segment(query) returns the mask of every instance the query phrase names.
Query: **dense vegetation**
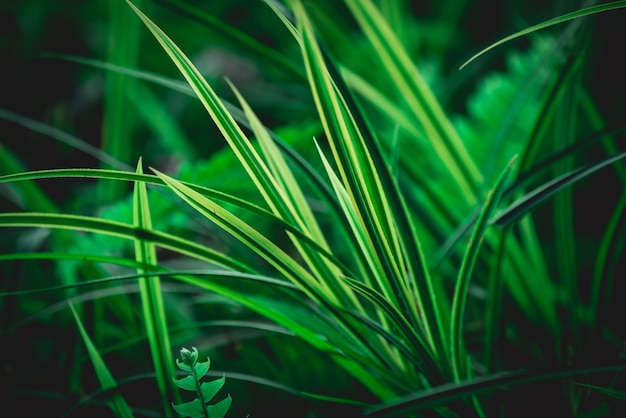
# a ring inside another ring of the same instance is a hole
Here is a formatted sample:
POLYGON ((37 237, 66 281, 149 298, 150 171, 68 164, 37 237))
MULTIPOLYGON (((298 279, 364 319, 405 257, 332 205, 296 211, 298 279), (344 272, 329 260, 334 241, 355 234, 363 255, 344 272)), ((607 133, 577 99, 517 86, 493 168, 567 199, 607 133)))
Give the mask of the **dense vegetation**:
POLYGON ((0 346, 3 416, 221 416, 228 410, 228 416, 616 416, 626 410, 624 296, 626 206, 624 40, 625 2, 549 2, 536 7, 520 1, 410 1, 406 0, 276 1, 105 0, 95 2, 28 0, 0 6, 0 48, 4 68, 0 88, 0 346), (499 40, 506 41, 466 62, 470 57, 499 40))

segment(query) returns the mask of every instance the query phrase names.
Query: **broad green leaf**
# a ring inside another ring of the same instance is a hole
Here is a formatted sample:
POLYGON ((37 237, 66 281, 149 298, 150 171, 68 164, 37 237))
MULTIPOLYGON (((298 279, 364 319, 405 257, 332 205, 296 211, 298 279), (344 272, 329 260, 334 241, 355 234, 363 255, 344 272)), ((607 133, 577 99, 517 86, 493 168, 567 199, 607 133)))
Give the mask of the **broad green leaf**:
POLYGON ((189 391, 196 391, 197 388, 195 378, 191 375, 190 375, 180 379, 174 379, 174 384, 181 389, 189 391))
POLYGON ((207 382, 201 383, 200 389, 205 401, 211 400, 218 392, 223 386, 225 382, 225 377, 223 376, 222 378, 214 380, 207 382))
POLYGON ((194 367, 194 370, 196 375, 198 379, 202 378, 206 374, 210 367, 210 360, 208 360, 204 362, 197 362, 194 367))
POLYGON ((207 406, 207 410, 211 418, 223 418, 226 414, 232 403, 232 399, 229 394, 228 397, 219 402, 214 405, 207 406))
POLYGON ((187 417, 198 418, 202 418, 207 416, 201 401, 197 398, 189 402, 178 404, 174 404, 172 405, 175 411, 180 414, 187 417))

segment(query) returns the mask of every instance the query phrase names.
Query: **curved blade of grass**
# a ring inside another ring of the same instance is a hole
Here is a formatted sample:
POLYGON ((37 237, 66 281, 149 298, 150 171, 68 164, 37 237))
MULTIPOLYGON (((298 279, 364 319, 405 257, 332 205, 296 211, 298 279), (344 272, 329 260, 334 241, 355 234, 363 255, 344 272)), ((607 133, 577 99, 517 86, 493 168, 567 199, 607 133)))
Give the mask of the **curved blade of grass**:
MULTIPOLYGON (((230 379, 246 382, 279 390, 286 393, 308 399, 325 402, 349 405, 353 405, 356 407, 365 407, 370 405, 360 401, 343 398, 329 396, 322 394, 301 391, 297 389, 279 382, 253 375, 235 372, 225 371, 215 371, 209 370, 206 375, 212 377, 221 377, 225 375, 230 379)), ((84 396, 81 400, 66 411, 62 418, 66 418, 74 414, 74 412, 82 406, 91 402, 98 398, 106 396, 110 394, 111 390, 98 389, 84 396)), ((118 386, 132 385, 135 386, 140 382, 155 379, 154 373, 142 373, 127 377, 118 380, 118 386)))
MULTIPOLYGON (((75 168, 71 169, 60 169, 42 170, 18 173, 0 176, 0 184, 18 181, 64 178, 83 178, 104 179, 133 182, 139 181, 149 184, 164 186, 165 184, 158 176, 151 174, 145 174, 111 170, 83 168, 75 168)), ((280 222, 280 220, 266 210, 256 205, 232 195, 191 183, 181 182, 197 192, 222 202, 234 205, 269 220, 274 219, 274 222, 280 222)))
POLYGON ((609 388, 592 385, 585 384, 581 383, 576 383, 576 385, 588 388, 602 393, 613 398, 618 399, 622 401, 626 401, 626 392, 613 389, 609 388))
POLYGON ((541 185, 523 196, 496 215, 490 222, 500 225, 509 225, 511 224, 562 189, 569 186, 603 168, 620 160, 626 156, 626 151, 609 157, 596 163, 579 168, 541 185))
POLYGON ((522 370, 502 372, 483 377, 477 377, 472 380, 459 383, 451 383, 435 388, 402 397, 387 403, 367 408, 363 411, 365 417, 382 417, 405 416, 427 408, 432 408, 443 405, 455 400, 505 387, 521 385, 542 381, 560 379, 581 375, 609 372, 615 372, 621 370, 626 370, 626 364, 614 364, 605 366, 591 367, 569 370, 561 370, 545 372, 530 372, 522 370))
POLYGON ((626 1, 616 1, 610 3, 593 6, 568 13, 532 26, 508 36, 493 44, 477 53, 465 62, 459 69, 462 69, 477 58, 487 52, 503 44, 512 40, 526 35, 536 31, 575 19, 591 15, 602 12, 626 7, 626 1))
MULTIPOLYGON (((159 268, 159 270, 151 272, 145 271, 141 273, 112 276, 99 279, 91 279, 88 281, 67 285, 50 286, 42 288, 30 289, 25 289, 7 292, 0 292, 0 296, 17 296, 30 294, 45 293, 62 290, 69 288, 76 288, 93 286, 103 284, 143 278, 163 277, 172 278, 182 282, 197 285, 199 280, 189 278, 193 276, 208 277, 227 277, 230 279, 243 280, 247 280, 263 284, 268 286, 291 291, 303 295, 300 288, 290 283, 270 277, 218 269, 212 270, 170 270, 159 268)), ((23 260, 46 259, 77 259, 95 261, 101 261, 99 257, 84 255, 67 255, 55 253, 51 254, 28 254, 23 257, 19 254, 11 254, 7 257, 2 257, 2 260, 23 260)), ((106 260, 109 262, 115 261, 115 265, 127 266, 133 260, 125 260, 121 262, 117 260, 106 260)), ((146 266, 135 262, 135 267, 143 268, 155 266, 146 266)))
POLYGON ((603 296, 606 298, 610 297, 613 283, 616 277, 611 272, 610 266, 612 265, 611 256, 615 259, 619 259, 622 255, 621 250, 623 247, 623 239, 626 228, 626 192, 623 192, 611 216, 601 239, 594 267, 590 294, 589 299, 589 312, 591 316, 590 320, 591 324, 595 325, 599 315, 600 300, 603 296))
POLYGON ((163 232, 139 229, 124 223, 84 216, 37 213, 0 213, 0 227, 36 227, 71 230, 103 234, 132 240, 138 238, 151 241, 161 247, 169 249, 182 254, 235 270, 245 272, 254 272, 253 268, 211 249, 163 232))
POLYGON ((117 383, 104 362, 99 353, 85 329, 73 305, 70 302, 69 305, 84 343, 87 349, 90 358, 101 386, 103 390, 115 391, 112 395, 112 400, 108 402, 111 409, 115 412, 116 416, 126 418, 132 418, 133 414, 130 408, 122 396, 117 391, 117 383))
MULTIPOLYGON (((338 259, 326 248, 296 227, 278 218, 273 214, 262 208, 250 202, 229 194, 221 192, 191 183, 181 182, 183 184, 198 193, 220 202, 226 203, 247 211, 263 219, 275 227, 282 229, 297 236, 302 241, 313 248, 336 265, 346 270, 338 259)), ((164 186, 164 182, 159 177, 149 174, 143 174, 101 169, 53 169, 12 174, 0 177, 0 184, 21 181, 63 178, 92 178, 134 182, 139 181, 148 184, 164 186)))
MULTIPOLYGON (((166 417, 173 416, 169 407, 172 402, 177 403, 181 402, 180 396, 173 379, 175 375, 174 365, 171 360, 172 354, 160 283, 160 276, 144 277, 139 279, 141 300, 144 323, 148 337, 149 346, 166 417)), ((133 197, 133 224, 137 229, 152 230, 152 224, 146 185, 142 182, 135 182, 133 197)), ((153 242, 136 237, 133 238, 135 250, 135 260, 141 264, 158 265, 156 250, 153 242)), ((141 161, 140 157, 137 168, 137 173, 142 174, 141 161)), ((143 268, 138 268, 137 272, 140 276, 145 272, 143 268)))
POLYGON ((192 63, 185 55, 163 31, 129 1, 127 2, 137 15, 144 23, 186 79, 228 143, 250 176, 255 185, 269 204, 274 205, 273 210, 280 206, 279 199, 274 193, 277 188, 274 180, 268 170, 239 127, 232 116, 215 93, 192 63))
POLYGON ((501 175, 493 188, 489 191, 484 205, 478 217, 464 256, 458 276, 453 299, 450 330, 451 328, 451 349, 450 354, 452 361, 452 369, 456 383, 467 376, 463 375, 465 359, 464 354, 463 334, 462 331, 468 290, 475 263, 488 225, 488 221, 491 214, 495 209, 504 189, 505 183, 517 157, 516 155, 501 175))

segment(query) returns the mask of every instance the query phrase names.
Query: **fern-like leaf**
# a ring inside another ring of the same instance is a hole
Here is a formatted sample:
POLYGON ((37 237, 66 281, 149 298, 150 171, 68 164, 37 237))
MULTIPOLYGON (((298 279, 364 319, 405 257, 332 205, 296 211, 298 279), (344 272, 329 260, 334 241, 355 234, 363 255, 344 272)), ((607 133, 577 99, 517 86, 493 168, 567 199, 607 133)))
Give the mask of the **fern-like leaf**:
POLYGON ((191 401, 177 405, 173 404, 174 411, 184 416, 195 418, 222 418, 226 415, 233 399, 229 395, 224 399, 212 405, 208 404, 211 400, 223 386, 225 382, 225 377, 209 382, 201 382, 202 377, 206 375, 210 367, 210 359, 204 362, 198 362, 198 352, 196 348, 192 347, 191 351, 185 348, 180 349, 181 360, 176 359, 177 366, 182 370, 191 374, 181 379, 174 379, 174 383, 181 389, 189 391, 195 391, 198 397, 191 401))

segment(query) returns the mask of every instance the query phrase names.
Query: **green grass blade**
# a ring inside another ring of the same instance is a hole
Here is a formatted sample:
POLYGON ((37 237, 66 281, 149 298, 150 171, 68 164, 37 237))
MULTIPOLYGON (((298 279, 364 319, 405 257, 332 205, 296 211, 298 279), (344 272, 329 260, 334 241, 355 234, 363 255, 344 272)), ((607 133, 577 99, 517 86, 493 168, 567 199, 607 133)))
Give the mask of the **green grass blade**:
POLYGON ((196 192, 174 179, 159 172, 155 171, 175 193, 206 217, 257 253, 293 283, 300 286, 310 298, 318 302, 323 302, 330 296, 324 288, 318 283, 318 279, 297 263, 279 247, 246 223, 221 206, 196 192))
POLYGON ((609 388, 592 385, 585 384, 581 383, 577 383, 577 386, 585 387, 602 393, 603 394, 622 401, 626 401, 626 392, 613 389, 609 388))
MULTIPOLYGON (((309 246, 313 248, 328 260, 338 266, 342 266, 341 262, 326 248, 296 227, 278 218, 267 210, 247 201, 225 193, 186 182, 180 183, 203 195, 220 202, 229 204, 249 212, 276 228, 284 230, 294 235, 309 246)), ((0 184, 22 181, 46 179, 69 178, 92 178, 134 182, 138 181, 153 185, 165 185, 159 177, 152 175, 100 169, 53 169, 12 174, 0 177, 0 184)))
POLYGON ((557 17, 529 27, 506 37, 484 49, 477 53, 465 62, 459 69, 462 69, 477 58, 487 52, 507 42, 534 32, 575 19, 591 15, 602 12, 626 7, 626 1, 616 1, 610 3, 598 5, 582 9, 562 15, 557 17))
POLYGON ((498 388, 532 384, 536 382, 566 378, 576 376, 584 376, 597 373, 615 372, 626 369, 625 364, 615 364, 613 365, 535 373, 521 370, 501 372, 460 383, 452 383, 441 386, 428 391, 422 391, 401 397, 395 400, 379 405, 366 408, 363 415, 367 417, 403 417, 421 410, 429 409, 448 404, 453 401, 481 393, 492 391, 498 388))
MULTIPOLYGON (((133 129, 135 121, 135 113, 127 97, 127 92, 136 80, 111 72, 107 74, 105 84, 103 137, 102 150, 113 157, 127 164, 132 160, 133 129)), ((108 3, 109 9, 109 25, 107 61, 115 65, 135 67, 137 63, 140 39, 140 27, 133 15, 124 5, 121 1, 112 1, 108 3)), ((101 186, 102 199, 107 202, 121 197, 124 192, 124 184, 118 183, 103 182, 101 186)))
MULTIPOLYGON (((85 329, 73 305, 70 302, 69 306, 75 319, 78 328, 89 355, 102 389, 107 390, 115 390, 117 387, 117 383, 104 362, 99 353, 85 329)), ((110 408, 114 411, 117 417, 128 418, 132 418, 133 414, 130 408, 120 393, 113 393, 112 399, 109 403, 110 408)))
POLYGON ((248 272, 254 272, 252 268, 241 262, 235 260, 211 249, 173 235, 157 231, 152 231, 140 229, 128 224, 91 217, 72 215, 66 215, 39 213, 0 213, 0 227, 34 227, 60 229, 103 234, 131 240, 136 239, 150 240, 160 247, 170 249, 181 254, 185 255, 239 271, 248 272))
POLYGON ((468 244, 458 276, 453 299, 452 312, 450 345, 451 349, 450 353, 452 361, 454 378, 457 382, 466 377, 464 374, 465 366, 463 335, 463 324, 468 290, 475 263, 487 228, 490 215, 494 211, 504 189, 505 183, 517 157, 514 157, 500 177, 493 188, 488 194, 484 205, 478 217, 473 231, 468 244))
POLYGON ((626 152, 623 152, 595 163, 574 170, 542 185, 529 192, 500 212, 492 219, 492 222, 499 225, 507 225, 511 224, 562 189, 572 185, 601 169, 614 163, 626 157, 626 152))
POLYGON ((620 242, 626 229, 626 192, 623 192, 611 216, 601 239, 594 267, 593 275, 589 300, 589 312, 591 316, 590 323, 595 324, 601 312, 600 313, 601 300, 608 300, 612 292, 613 282, 616 278, 611 268, 613 262, 621 257, 623 245, 620 242))
POLYGON ((507 252, 507 244, 510 228, 504 228, 501 232, 496 255, 490 270, 487 287, 487 305, 485 311, 485 321, 484 344, 483 362, 487 370, 491 371, 497 354, 494 349, 494 344, 500 336, 501 324, 502 301, 505 279, 503 276, 502 266, 503 260, 507 252))
POLYGON ((213 90, 192 63, 185 55, 163 31, 129 1, 127 2, 158 41, 188 82, 198 97, 224 137, 250 176, 256 187, 262 194, 266 202, 278 206, 278 198, 271 193, 276 187, 272 177, 256 152, 249 144, 249 142, 230 113, 213 90))
MULTIPOLYGON (((157 275, 153 277, 144 277, 139 280, 143 316, 153 363, 165 413, 168 417, 172 415, 169 405, 173 402, 180 402, 178 391, 173 383, 175 372, 172 360, 172 350, 170 344, 167 322, 161 289, 160 279, 157 275)), ((133 223, 136 228, 147 230, 152 230, 152 224, 146 185, 142 182, 135 182, 133 201, 133 223)), ((134 238, 135 254, 135 260, 140 264, 158 265, 154 243, 140 238, 134 238)), ((140 158, 137 169, 139 175, 142 171, 140 158)), ((141 275, 145 272, 143 268, 138 268, 137 273, 141 275)))

